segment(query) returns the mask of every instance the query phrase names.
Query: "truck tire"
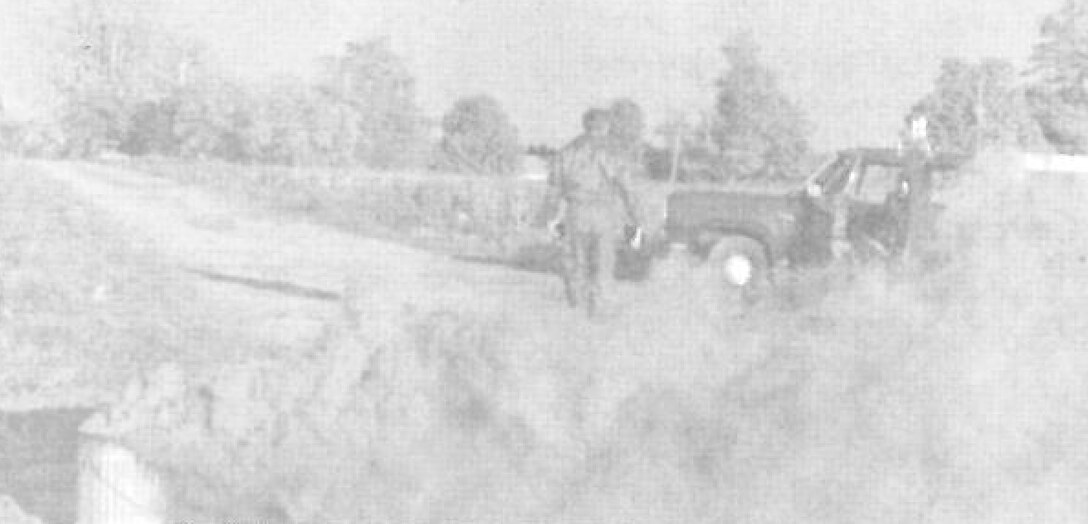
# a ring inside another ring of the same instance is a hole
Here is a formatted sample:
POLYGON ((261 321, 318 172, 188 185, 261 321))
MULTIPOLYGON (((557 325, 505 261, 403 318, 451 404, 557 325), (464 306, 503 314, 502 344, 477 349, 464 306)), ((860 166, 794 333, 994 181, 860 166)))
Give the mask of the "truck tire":
POLYGON ((710 273, 715 280, 711 285, 723 292, 730 294, 738 294, 743 301, 749 304, 759 301, 766 293, 769 286, 769 265, 764 248, 760 243, 748 237, 732 235, 723 237, 716 242, 710 252, 707 260, 710 273))

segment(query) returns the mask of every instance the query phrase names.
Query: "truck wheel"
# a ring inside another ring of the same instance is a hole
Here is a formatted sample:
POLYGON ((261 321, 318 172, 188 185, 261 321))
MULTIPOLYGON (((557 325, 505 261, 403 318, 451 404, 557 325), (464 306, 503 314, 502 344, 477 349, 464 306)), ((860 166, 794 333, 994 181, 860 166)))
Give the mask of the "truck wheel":
POLYGON ((725 292, 739 292, 744 301, 750 303, 757 301, 765 294, 769 281, 768 261, 762 245, 751 238, 740 236, 725 236, 715 244, 708 257, 709 268, 717 281, 714 285, 725 292))

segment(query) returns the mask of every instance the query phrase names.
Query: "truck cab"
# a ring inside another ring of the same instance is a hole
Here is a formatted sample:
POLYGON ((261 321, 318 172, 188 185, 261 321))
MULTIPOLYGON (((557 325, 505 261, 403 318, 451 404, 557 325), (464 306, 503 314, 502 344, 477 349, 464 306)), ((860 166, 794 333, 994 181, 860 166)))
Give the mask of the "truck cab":
MULTIPOLYGON (((895 257, 901 253, 911 224, 906 212, 913 184, 922 185, 906 174, 907 156, 900 150, 888 148, 856 148, 838 152, 802 181, 778 188, 744 189, 707 185, 686 187, 670 193, 666 203, 665 237, 672 246, 683 246, 718 269, 726 283, 739 288, 752 288, 772 279, 774 272, 782 268, 826 264, 832 260, 832 232, 835 204, 840 201, 846 208, 846 233, 854 251, 865 257, 895 257)), ((921 167, 923 179, 938 182, 942 175, 954 170, 967 159, 958 155, 939 154, 928 157, 921 167)))

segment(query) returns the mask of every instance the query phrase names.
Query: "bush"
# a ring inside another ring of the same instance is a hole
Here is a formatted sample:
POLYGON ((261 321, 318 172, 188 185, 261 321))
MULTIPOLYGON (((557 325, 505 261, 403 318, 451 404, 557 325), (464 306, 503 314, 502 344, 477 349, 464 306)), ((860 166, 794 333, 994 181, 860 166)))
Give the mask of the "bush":
POLYGON ((515 174, 520 167, 521 153, 517 131, 498 102, 489 95, 459 99, 445 116, 442 123, 444 137, 440 146, 439 166, 454 173, 505 175, 515 174))
POLYGON ((1008 60, 985 59, 975 63, 960 59, 944 59, 932 90, 913 107, 927 116, 931 127, 929 137, 934 148, 938 150, 969 152, 983 150, 1009 148, 1035 150, 1045 145, 1044 132, 1034 118, 1025 91, 1017 85, 1016 70, 1008 60))

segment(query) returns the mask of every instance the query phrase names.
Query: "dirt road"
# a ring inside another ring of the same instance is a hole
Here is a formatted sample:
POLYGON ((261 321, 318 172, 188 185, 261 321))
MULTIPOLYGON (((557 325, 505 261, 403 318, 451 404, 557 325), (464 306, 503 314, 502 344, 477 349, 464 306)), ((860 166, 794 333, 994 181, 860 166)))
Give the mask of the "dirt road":
POLYGON ((148 243, 200 289, 200 301, 191 306, 219 316, 225 323, 242 327, 261 339, 300 344, 317 337, 324 323, 342 313, 341 297, 350 282, 364 301, 369 296, 396 308, 398 304, 480 310, 503 314, 532 311, 536 316, 548 310, 565 315, 553 277, 463 262, 382 241, 354 236, 321 226, 283 219, 267 212, 223 199, 201 190, 122 169, 83 164, 48 163, 38 165, 51 176, 70 185, 89 202, 117 218, 128 227, 132 241, 148 243))
POLYGON ((585 322, 580 313, 565 307, 557 278, 551 275, 516 270, 497 265, 472 263, 388 242, 349 234, 324 226, 285 218, 245 203, 234 202, 197 188, 114 167, 68 163, 42 163, 39 167, 127 225, 134 241, 148 243, 200 289, 200 301, 192 306, 247 330, 257 338, 302 345, 319 334, 325 322, 342 314, 344 288, 355 288, 353 301, 380 302, 382 308, 445 309, 483 314, 530 338, 539 338, 540 333, 576 333, 592 344, 624 344, 638 338, 642 347, 669 336, 658 327, 686 325, 705 312, 692 307, 692 277, 688 268, 658 267, 653 283, 621 285, 621 301, 631 305, 605 322, 585 322))
MULTIPOLYGON (((698 291, 689 268, 660 263, 652 282, 624 283, 619 290, 625 308, 603 321, 588 322, 579 311, 566 308, 558 279, 552 275, 513 270, 499 265, 468 262, 379 240, 352 235, 325 226, 288 219, 249 204, 137 172, 98 165, 70 163, 40 163, 38 167, 126 226, 126 236, 160 254, 176 271, 176 277, 197 290, 190 307, 241 339, 253 341, 222 359, 237 360, 252 357, 252 346, 270 345, 295 352, 312 346, 331 321, 343 319, 346 304, 370 316, 404 310, 469 312, 503 327, 504 345, 546 347, 558 357, 568 352, 578 362, 591 362, 586 352, 627 353, 637 360, 670 358, 661 348, 688 346, 695 352, 699 344, 717 336, 707 330, 722 327, 706 321, 693 292, 698 291), (348 301, 342 300, 346 288, 354 288, 348 301)), ((755 355, 724 353, 726 368, 745 367, 755 355)), ((646 373, 661 366, 642 362, 635 367, 647 367, 646 373)), ((743 342, 744 336, 732 332, 730 339, 743 342)), ((185 347, 183 351, 201 352, 200 347, 185 347)), ((196 359, 213 363, 217 359, 201 356, 196 359)))
MULTIPOLYGON (((294 394, 288 377, 301 374, 289 357, 319 346, 328 349, 314 368, 320 385, 315 427, 306 417, 298 419, 298 435, 331 434, 334 451, 354 453, 352 463, 389 472, 340 471, 339 464, 303 460, 299 467, 315 477, 305 485, 323 495, 310 502, 283 494, 274 503, 316 513, 328 500, 349 504, 339 516, 371 511, 407 512, 409 522, 446 511, 453 497, 490 505, 495 492, 514 488, 525 515, 555 512, 577 498, 578 511, 594 512, 599 505, 570 490, 570 484, 608 491, 612 488, 586 465, 591 457, 635 448, 616 440, 619 431, 642 434, 641 424, 675 408, 716 420, 723 386, 770 357, 779 359, 744 380, 744 388, 763 391, 791 389, 798 369, 787 356, 793 348, 765 341, 776 336, 771 330, 709 322, 695 298, 692 273, 686 265, 662 264, 649 282, 622 286, 621 308, 593 322, 565 305, 558 280, 553 276, 467 262, 288 219, 199 190, 123 169, 84 164, 40 163, 36 167, 121 224, 119 235, 146 246, 193 292, 181 308, 209 320, 244 343, 220 355, 198 340, 182 344, 174 361, 202 364, 201 371, 236 373, 214 390, 209 442, 236 453, 278 457, 289 470, 294 457, 316 452, 337 456, 320 445, 288 439, 288 451, 278 449, 277 439, 247 440, 251 428, 261 428, 268 413, 294 413, 291 402, 275 403, 294 394), (280 363, 285 392, 249 395, 250 387, 263 370, 230 365, 260 359, 263 348, 272 347, 280 363), (394 498, 389 502, 360 498, 354 490, 337 491, 341 476, 359 474, 394 498), (358 314, 358 325, 326 339, 348 316, 358 314), (401 475, 420 483, 416 489, 398 489, 401 475), (372 446, 348 449, 361 434, 372 446), (383 330, 401 338, 387 345, 383 330), (367 418, 372 406, 382 423, 367 418), (547 488, 529 488, 543 477, 547 488), (236 433, 247 446, 233 446, 236 433)), ((157 407, 154 376, 133 405, 157 407)), ((260 493, 275 493, 264 474, 245 477, 260 493)), ((165 443, 145 444, 144 453, 158 445, 183 445, 172 425, 165 443)), ((228 464, 221 475, 235 478, 228 464)), ((230 508, 237 500, 219 501, 230 508)))

